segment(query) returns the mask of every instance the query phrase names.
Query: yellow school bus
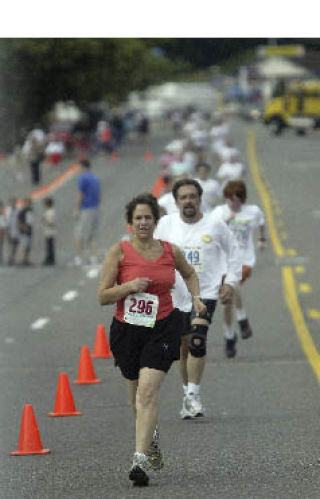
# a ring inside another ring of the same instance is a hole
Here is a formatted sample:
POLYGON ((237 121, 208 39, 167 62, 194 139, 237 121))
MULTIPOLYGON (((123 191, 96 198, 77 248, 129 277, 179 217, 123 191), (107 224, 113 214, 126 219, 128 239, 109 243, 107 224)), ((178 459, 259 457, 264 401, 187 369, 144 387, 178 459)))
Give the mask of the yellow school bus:
POLYGON ((283 84, 277 87, 273 98, 272 98, 265 103, 263 119, 265 124, 269 125, 273 134, 279 135, 287 128, 294 128, 298 134, 304 134, 307 129, 320 127, 320 80, 310 80, 308 81, 297 81, 293 82, 288 85, 283 84))

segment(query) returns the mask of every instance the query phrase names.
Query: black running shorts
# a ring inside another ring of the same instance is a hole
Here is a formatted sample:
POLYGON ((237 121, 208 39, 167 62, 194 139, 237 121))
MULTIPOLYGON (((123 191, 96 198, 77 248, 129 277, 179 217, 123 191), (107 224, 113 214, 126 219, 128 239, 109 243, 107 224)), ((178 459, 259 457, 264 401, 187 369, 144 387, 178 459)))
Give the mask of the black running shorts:
MULTIPOLYGON (((187 312, 179 311, 180 315, 180 334, 183 336, 191 333, 191 323, 192 319, 196 317, 194 310, 193 308, 191 312, 187 312)), ((200 314, 199 317, 207 320, 211 325, 213 315, 217 304, 217 300, 203 299, 203 303, 207 306, 207 312, 204 314, 200 314)))
POLYGON ((121 322, 114 318, 110 330, 110 346, 115 359, 115 365, 118 365, 125 379, 134 380, 138 379, 140 369, 146 367, 160 370, 167 373, 174 361, 180 359, 180 314, 176 308, 170 315, 156 322, 154 328, 142 326, 137 326, 121 322))

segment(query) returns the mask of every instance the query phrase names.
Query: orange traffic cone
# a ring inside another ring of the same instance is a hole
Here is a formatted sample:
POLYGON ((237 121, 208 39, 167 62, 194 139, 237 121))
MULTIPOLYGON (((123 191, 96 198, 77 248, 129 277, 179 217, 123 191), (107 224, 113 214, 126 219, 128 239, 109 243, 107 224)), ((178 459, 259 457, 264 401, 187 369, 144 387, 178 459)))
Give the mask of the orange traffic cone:
POLYGON ((18 445, 18 450, 11 452, 11 455, 27 455, 42 454, 46 454, 50 453, 50 449, 43 449, 41 441, 39 431, 33 409, 32 405, 25 405, 24 407, 21 425, 20 434, 18 445))
POLYGON ((93 353, 92 357, 95 358, 111 358, 113 357, 106 334, 105 328, 102 324, 97 326, 97 331, 93 349, 93 353))
POLYGON ((82 346, 81 348, 79 365, 78 374, 78 379, 72 382, 75 384, 84 384, 99 383, 103 380, 96 378, 96 377, 90 353, 88 346, 82 346))
POLYGON ((154 157, 154 156, 150 151, 146 151, 144 157, 146 161, 151 161, 154 157))
POLYGON ((76 411, 73 395, 71 390, 67 373, 61 373, 58 380, 56 396, 55 403, 54 412, 48 413, 49 417, 70 416, 77 416, 82 415, 82 412, 76 411))
POLYGON ((115 161, 119 159, 119 155, 118 152, 114 151, 113 151, 110 157, 111 161, 115 161))

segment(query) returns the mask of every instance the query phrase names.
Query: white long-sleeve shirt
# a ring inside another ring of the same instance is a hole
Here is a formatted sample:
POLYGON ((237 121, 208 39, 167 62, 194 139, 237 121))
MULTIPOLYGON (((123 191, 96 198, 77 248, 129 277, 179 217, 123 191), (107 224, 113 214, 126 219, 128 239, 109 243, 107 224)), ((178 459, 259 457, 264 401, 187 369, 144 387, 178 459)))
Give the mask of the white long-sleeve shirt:
MULTIPOLYGON (((180 212, 161 217, 155 232, 155 238, 165 240, 175 244, 180 247, 189 263, 194 267, 199 277, 201 298, 217 299, 223 276, 226 273, 225 283, 234 286, 241 278, 241 265, 237 241, 224 222, 214 220, 206 213, 197 223, 186 223, 181 219, 180 212)), ((189 313, 192 307, 191 297, 183 280, 178 272, 176 272, 176 282, 172 293, 174 306, 189 313)))

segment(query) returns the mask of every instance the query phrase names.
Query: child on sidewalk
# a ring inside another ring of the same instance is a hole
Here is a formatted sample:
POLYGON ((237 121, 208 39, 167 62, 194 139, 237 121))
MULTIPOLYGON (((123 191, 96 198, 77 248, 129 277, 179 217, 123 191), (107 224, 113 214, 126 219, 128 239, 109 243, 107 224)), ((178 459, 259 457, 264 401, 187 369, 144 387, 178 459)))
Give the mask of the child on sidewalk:
POLYGON ((55 218, 54 199, 50 197, 46 197, 43 202, 44 206, 44 210, 42 218, 42 221, 45 239, 45 258, 42 265, 55 265, 55 243, 56 227, 55 218))

